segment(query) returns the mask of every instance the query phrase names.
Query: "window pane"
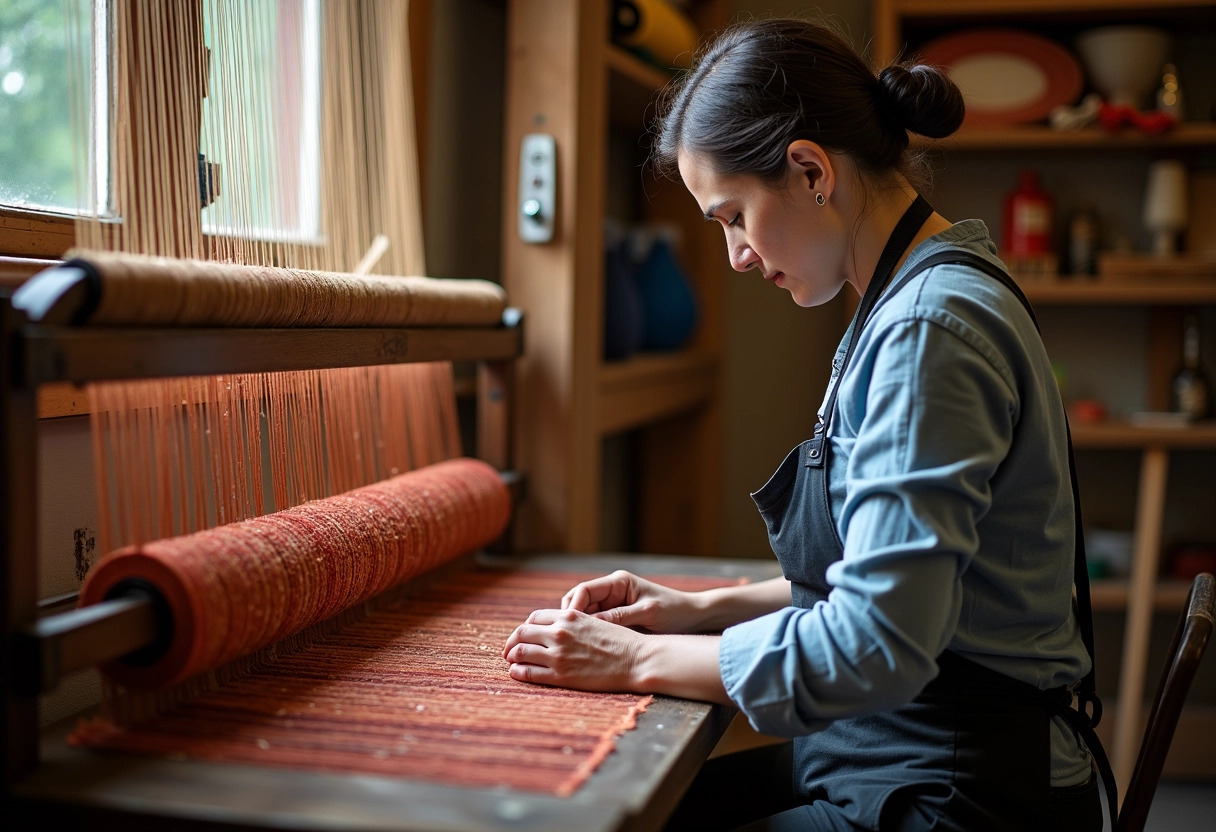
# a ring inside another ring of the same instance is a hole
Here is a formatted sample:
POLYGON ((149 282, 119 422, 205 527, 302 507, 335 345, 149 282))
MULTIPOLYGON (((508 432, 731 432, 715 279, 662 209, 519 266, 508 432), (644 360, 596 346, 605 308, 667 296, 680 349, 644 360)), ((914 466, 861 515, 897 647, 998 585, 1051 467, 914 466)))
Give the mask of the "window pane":
POLYGON ((319 232, 319 36, 320 0, 275 0, 260 3, 204 0, 204 39, 210 52, 207 96, 204 100, 200 148, 208 162, 218 165, 216 201, 202 213, 205 232, 279 240, 314 239, 319 232))
POLYGON ((91 0, 0 0, 0 199, 0 204, 40 210, 80 211, 91 201, 85 186, 85 171, 77 172, 76 155, 82 150, 75 137, 88 134, 87 111, 73 112, 72 101, 87 102, 91 45, 91 0))

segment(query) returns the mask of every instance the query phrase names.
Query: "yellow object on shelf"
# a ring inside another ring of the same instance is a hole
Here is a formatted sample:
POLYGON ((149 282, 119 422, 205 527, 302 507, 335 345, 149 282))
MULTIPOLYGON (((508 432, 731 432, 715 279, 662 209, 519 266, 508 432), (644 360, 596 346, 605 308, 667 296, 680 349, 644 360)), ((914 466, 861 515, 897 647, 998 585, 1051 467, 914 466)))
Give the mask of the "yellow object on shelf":
POLYGON ((626 47, 642 53, 655 63, 667 67, 688 67, 697 45, 697 31, 685 13, 667 0, 612 0, 612 31, 614 41, 626 47))

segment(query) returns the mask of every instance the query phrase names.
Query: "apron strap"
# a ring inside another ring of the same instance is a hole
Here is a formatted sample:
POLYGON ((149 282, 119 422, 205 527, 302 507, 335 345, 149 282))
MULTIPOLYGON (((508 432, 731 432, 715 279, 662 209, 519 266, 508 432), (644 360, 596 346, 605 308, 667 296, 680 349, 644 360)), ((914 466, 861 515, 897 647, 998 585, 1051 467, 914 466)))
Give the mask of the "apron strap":
POLYGON ((823 467, 826 457, 823 448, 835 407, 840 381, 859 340, 862 329, 881 292, 893 273, 895 266, 925 222, 933 213, 933 207, 919 194, 903 214, 891 234, 881 253, 874 272, 856 311, 850 337, 836 382, 832 387, 821 418, 817 423, 808 450, 807 466, 823 467))
MULTIPOLYGON (((1091 659, 1091 670, 1081 681, 1076 692, 1078 708, 1059 707, 1058 700, 1052 699, 1053 711, 1064 717, 1084 739, 1098 767, 1106 791, 1112 831, 1115 827, 1117 808, 1117 786, 1105 751, 1094 730, 1102 718, 1102 703, 1096 692, 1092 606, 1084 540, 1081 506, 1071 434, 1065 412, 1065 417, 1071 485, 1074 502, 1075 524, 1074 582, 1076 588, 1077 612, 1083 643, 1091 659)), ((1039 326, 1030 303, 1021 289, 1008 273, 990 261, 971 252, 952 250, 932 255, 917 263, 912 274, 944 263, 966 265, 979 269, 1009 288, 1025 308, 1037 330, 1039 326)))

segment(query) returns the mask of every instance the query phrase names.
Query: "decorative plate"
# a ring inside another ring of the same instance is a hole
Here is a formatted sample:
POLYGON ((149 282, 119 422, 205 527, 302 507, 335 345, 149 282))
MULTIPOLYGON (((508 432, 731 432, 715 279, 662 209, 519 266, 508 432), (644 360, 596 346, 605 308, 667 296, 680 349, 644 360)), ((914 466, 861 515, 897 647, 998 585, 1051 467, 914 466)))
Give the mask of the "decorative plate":
POLYGON ((935 40, 922 47, 921 57, 924 62, 942 67, 962 91, 967 109, 965 125, 969 127, 990 127, 1033 122, 1045 119, 1055 106, 1075 103, 1083 88, 1083 74, 1079 62, 1065 49, 1053 41, 1021 30, 990 28, 961 31, 935 40))

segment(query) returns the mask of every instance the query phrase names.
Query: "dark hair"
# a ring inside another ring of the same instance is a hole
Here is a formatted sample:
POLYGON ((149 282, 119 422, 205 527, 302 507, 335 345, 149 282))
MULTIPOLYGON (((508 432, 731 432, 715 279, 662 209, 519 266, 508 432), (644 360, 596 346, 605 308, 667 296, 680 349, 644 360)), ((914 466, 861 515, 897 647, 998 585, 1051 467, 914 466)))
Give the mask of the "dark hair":
POLYGON ((690 70, 667 90, 660 107, 652 156, 661 173, 672 173, 681 149, 706 156, 719 174, 751 174, 772 185, 784 177, 786 148, 797 139, 809 139, 833 151, 846 153, 861 169, 876 175, 899 170, 914 181, 922 177, 910 157, 908 131, 935 138, 952 134, 963 121, 964 103, 958 87, 937 67, 902 63, 885 68, 877 77, 844 38, 820 23, 799 19, 763 19, 734 25, 704 49, 690 70))

